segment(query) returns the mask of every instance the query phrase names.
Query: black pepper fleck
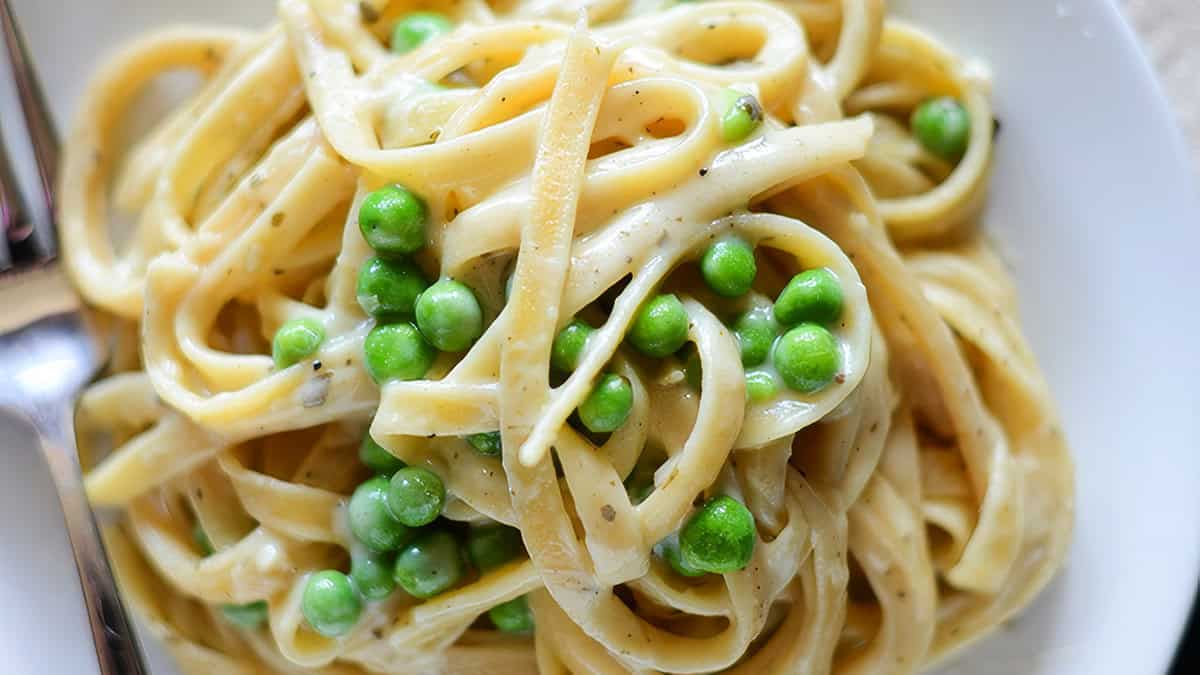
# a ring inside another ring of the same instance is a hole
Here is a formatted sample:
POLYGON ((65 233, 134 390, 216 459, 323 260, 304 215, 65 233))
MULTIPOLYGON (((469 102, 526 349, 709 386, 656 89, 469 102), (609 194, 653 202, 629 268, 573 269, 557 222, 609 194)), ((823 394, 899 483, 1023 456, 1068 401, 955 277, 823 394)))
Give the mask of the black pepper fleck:
POLYGON ((616 514, 614 507, 610 504, 606 504, 601 507, 600 511, 602 518, 606 521, 611 523, 615 520, 616 514))
POLYGON ((378 10, 372 5, 364 0, 359 3, 360 14, 364 22, 369 24, 378 21, 380 17, 378 10))

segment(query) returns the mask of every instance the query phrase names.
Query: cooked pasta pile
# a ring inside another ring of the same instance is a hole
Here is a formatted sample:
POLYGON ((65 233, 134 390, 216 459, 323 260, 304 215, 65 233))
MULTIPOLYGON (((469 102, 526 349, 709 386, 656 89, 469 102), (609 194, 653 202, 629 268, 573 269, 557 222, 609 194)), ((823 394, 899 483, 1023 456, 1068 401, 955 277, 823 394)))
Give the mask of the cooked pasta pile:
POLYGON ((1074 508, 1071 462, 1040 372, 1019 328, 1013 284, 973 223, 986 190, 994 130, 986 71, 885 12, 883 0, 740 2, 478 0, 432 3, 281 0, 277 24, 260 33, 201 28, 171 28, 136 41, 102 67, 87 93, 61 171, 60 221, 68 269, 85 298, 111 318, 119 347, 113 374, 85 393, 80 421, 102 457, 86 478, 91 501, 123 513, 107 537, 124 591, 187 673, 897 673, 919 671, 992 629, 1030 601, 1063 561, 1074 508), (203 74, 202 88, 136 143, 124 148, 121 129, 137 92, 164 73, 182 68, 203 74), (363 299, 368 265, 418 285, 399 317, 363 299), (400 471, 443 489, 428 517, 409 523, 395 507, 400 471), (773 327, 757 356, 737 323, 752 314, 773 327), (380 240, 392 217, 424 226, 414 243, 380 240), (110 209, 137 215, 131 234, 118 244, 110 209), (827 304, 782 306, 805 288, 826 293, 827 304))

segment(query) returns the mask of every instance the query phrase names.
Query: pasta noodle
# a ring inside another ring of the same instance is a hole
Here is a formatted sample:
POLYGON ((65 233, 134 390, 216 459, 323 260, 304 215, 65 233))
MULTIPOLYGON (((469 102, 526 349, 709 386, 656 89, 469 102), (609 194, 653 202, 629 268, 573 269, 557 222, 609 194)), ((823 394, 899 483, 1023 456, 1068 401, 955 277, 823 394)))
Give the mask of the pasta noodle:
POLYGON ((122 327, 125 368, 90 388, 80 406, 84 430, 113 448, 87 475, 89 498, 124 515, 106 536, 124 591, 187 673, 899 673, 920 671, 990 631, 1028 603, 1061 565, 1071 533, 1072 466, 1041 374, 1019 328, 1013 285, 973 221, 986 192, 994 132, 986 72, 914 26, 886 16, 883 0, 735 2, 480 0, 433 3, 456 27, 404 53, 389 52, 385 36, 414 6, 381 0, 281 0, 278 23, 262 32, 175 28, 134 41, 99 71, 87 93, 60 172, 60 220, 68 269, 83 295, 122 327), (349 496, 368 474, 354 453, 369 424, 369 436, 402 462, 430 469, 446 484, 442 519, 476 527, 495 522, 518 528, 527 554, 423 601, 400 591, 368 604, 350 630, 332 637, 305 622, 305 587, 320 569, 344 569, 360 549, 346 522, 349 496), (370 193, 400 183, 428 205, 427 243, 414 259, 431 278, 455 278, 476 290, 485 320, 481 336, 462 354, 440 353, 424 378, 374 384, 363 354, 375 323, 355 298, 359 270, 372 254, 356 216, 370 193), (730 316, 766 307, 796 272, 821 267, 842 283, 844 311, 829 329, 837 347, 838 377, 813 392, 786 387, 765 401, 752 398, 730 316), (732 496, 754 515, 753 555, 742 570, 687 578, 655 551, 715 495, 732 496), (659 288, 678 295, 700 379, 689 384, 684 355, 646 359, 626 338, 659 288), (164 72, 197 70, 204 85, 134 146, 122 147, 120 130, 136 93, 164 72), (953 162, 925 148, 902 119, 936 95, 961 100, 971 123, 965 154, 953 162), (731 300, 706 288, 694 264, 715 241, 733 235, 755 247, 758 273, 751 293, 731 300), (629 417, 610 435, 583 431, 573 415, 606 372, 630 384, 629 417), (270 341, 283 324, 310 318, 326 336, 316 353, 287 368, 272 363, 270 341), (598 325, 570 374, 551 376, 555 335, 577 315, 598 325), (762 126, 738 143, 721 137, 730 91, 761 106, 762 126), (531 637, 498 632, 483 618, 493 606, 526 596, 536 628, 531 637), (222 616, 222 605, 267 601, 266 627, 238 629, 222 616), (475 453, 466 437, 500 430, 501 456, 475 453), (137 220, 118 246, 109 201, 137 220), (211 556, 190 541, 195 525, 211 540, 211 556), (652 473, 646 496, 625 486, 652 473))

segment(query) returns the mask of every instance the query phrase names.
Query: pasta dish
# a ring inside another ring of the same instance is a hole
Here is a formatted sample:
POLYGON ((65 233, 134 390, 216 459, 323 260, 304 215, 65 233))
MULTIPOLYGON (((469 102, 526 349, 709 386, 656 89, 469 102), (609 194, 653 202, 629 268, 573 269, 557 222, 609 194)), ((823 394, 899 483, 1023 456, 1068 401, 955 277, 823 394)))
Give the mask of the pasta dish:
POLYGON ((1020 330, 1013 283, 978 227, 998 125, 989 106, 989 73, 917 27, 887 15, 883 0, 714 1, 632 0, 466 0, 435 2, 281 0, 276 23, 262 31, 172 27, 134 41, 101 67, 86 94, 60 172, 59 218, 68 270, 115 335, 111 373, 86 392, 79 411, 89 499, 120 514, 105 535, 125 595, 187 673, 778 673, 901 673, 921 671, 995 628, 1031 601, 1063 562, 1073 521, 1073 468, 1043 378, 1020 330), (128 141, 137 95, 166 72, 199 72, 202 85, 147 133, 128 141))

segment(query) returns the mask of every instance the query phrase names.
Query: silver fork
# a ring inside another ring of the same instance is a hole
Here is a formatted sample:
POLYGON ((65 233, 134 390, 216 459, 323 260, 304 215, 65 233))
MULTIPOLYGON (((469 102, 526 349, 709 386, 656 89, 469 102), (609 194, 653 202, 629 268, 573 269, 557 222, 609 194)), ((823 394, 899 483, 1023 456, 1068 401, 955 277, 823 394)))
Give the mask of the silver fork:
POLYGON ((73 421, 75 402, 83 387, 96 376, 106 358, 106 350, 82 303, 60 270, 53 224, 53 188, 59 151, 51 120, 8 0, 0 0, 0 31, 18 93, 28 136, 37 165, 45 215, 35 214, 22 197, 0 140, 0 406, 26 419, 36 431, 42 451, 57 490, 77 568, 101 675, 141 675, 146 672, 132 624, 122 604, 96 523, 83 489, 73 421))

